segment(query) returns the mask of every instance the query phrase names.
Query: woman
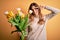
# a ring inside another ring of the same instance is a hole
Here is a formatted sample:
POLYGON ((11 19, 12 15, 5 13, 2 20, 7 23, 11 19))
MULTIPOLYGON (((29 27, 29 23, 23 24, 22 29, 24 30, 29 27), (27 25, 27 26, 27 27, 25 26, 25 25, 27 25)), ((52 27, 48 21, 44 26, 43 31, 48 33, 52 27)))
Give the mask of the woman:
POLYGON ((28 28, 28 40, 47 40, 46 37, 46 27, 45 26, 47 21, 51 18, 56 15, 56 13, 60 12, 60 10, 57 9, 49 6, 39 6, 39 5, 35 3, 31 3, 31 4, 28 11, 29 13, 30 10, 33 11, 30 15, 29 17, 29 21, 30 25, 28 28), (43 7, 43 8, 48 10, 52 12, 51 13, 43 16, 41 12, 41 7, 43 7))

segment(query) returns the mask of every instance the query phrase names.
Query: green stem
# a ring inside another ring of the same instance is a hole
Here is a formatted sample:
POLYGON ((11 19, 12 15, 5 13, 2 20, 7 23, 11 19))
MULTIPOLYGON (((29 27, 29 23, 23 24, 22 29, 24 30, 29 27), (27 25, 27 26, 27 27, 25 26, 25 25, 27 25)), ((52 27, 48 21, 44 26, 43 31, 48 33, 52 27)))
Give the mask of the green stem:
POLYGON ((21 40, 24 40, 25 35, 24 37, 24 31, 22 31, 21 40))

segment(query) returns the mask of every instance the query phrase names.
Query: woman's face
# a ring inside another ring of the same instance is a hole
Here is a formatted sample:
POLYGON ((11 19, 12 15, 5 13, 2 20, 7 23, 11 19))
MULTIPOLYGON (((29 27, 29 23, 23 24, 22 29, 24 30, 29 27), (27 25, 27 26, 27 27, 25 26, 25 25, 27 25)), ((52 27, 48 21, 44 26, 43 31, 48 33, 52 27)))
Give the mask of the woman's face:
POLYGON ((32 8, 36 16, 38 16, 39 10, 39 8, 34 6, 32 6, 32 8))

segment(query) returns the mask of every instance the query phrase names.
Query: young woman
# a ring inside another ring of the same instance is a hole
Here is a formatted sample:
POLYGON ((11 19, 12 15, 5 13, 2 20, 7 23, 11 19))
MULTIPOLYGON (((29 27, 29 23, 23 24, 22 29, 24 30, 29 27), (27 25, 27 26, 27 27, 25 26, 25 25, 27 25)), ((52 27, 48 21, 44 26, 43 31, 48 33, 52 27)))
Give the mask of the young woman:
POLYGON ((57 14, 59 11, 60 13, 60 10, 49 6, 39 6, 39 5, 35 3, 31 3, 31 4, 28 11, 29 13, 30 10, 33 11, 30 15, 29 17, 29 21, 30 25, 28 28, 28 40, 47 40, 46 37, 46 27, 45 26, 47 21, 57 14), (41 7, 43 7, 43 8, 48 10, 52 12, 51 13, 43 16, 41 12, 41 7))

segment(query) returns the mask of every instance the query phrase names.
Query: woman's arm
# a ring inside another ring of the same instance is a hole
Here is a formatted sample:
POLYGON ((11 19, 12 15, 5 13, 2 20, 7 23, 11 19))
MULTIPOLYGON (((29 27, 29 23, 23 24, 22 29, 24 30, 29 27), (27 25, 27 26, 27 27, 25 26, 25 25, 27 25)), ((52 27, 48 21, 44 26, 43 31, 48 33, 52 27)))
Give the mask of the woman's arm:
POLYGON ((46 18, 49 19, 51 18, 60 12, 60 10, 56 8, 49 6, 45 6, 45 10, 46 9, 50 11, 51 11, 51 13, 46 15, 46 18))

